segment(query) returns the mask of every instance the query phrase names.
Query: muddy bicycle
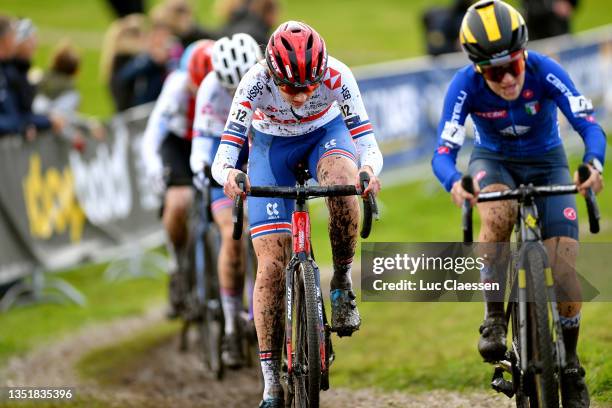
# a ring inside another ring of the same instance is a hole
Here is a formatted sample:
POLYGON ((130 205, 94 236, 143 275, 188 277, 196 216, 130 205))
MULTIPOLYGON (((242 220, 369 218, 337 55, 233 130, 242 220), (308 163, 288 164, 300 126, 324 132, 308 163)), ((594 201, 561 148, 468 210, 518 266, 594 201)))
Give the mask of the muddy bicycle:
MULTIPOLYGON (((552 272, 542 238, 537 208, 535 202, 535 198, 577 193, 576 185, 560 185, 534 186, 530 184, 503 191, 483 193, 478 194, 478 202, 487 202, 503 200, 518 200, 519 208, 515 230, 518 248, 509 267, 511 287, 510 297, 506 309, 506 324, 512 328, 511 348, 506 353, 504 360, 496 362, 491 385, 493 389, 504 394, 510 398, 515 397, 516 406, 520 408, 532 407, 543 408, 559 407, 559 390, 560 374, 566 365, 565 351, 552 272), (510 381, 504 379, 504 372, 512 376, 510 381)), ((593 192, 589 191, 586 197, 587 208, 591 233, 599 232, 599 211, 593 192)), ((472 209, 467 199, 462 208, 464 243, 472 243, 472 209)), ((590 176, 590 170, 585 164, 578 168, 580 182, 584 182, 590 176)), ((473 194, 473 182, 471 176, 463 176, 462 185, 465 190, 473 194)))
MULTIPOLYGON (((221 301, 218 273, 218 257, 221 239, 219 229, 213 221, 211 210, 211 189, 214 185, 208 165, 197 179, 194 204, 190 217, 190 227, 188 248, 179 258, 179 266, 182 271, 182 282, 185 304, 180 314, 183 324, 181 332, 180 349, 184 351, 188 348, 188 336, 190 327, 195 326, 197 330, 197 347, 205 368, 211 377, 220 380, 224 375, 223 348, 224 327, 225 323, 221 301)), ((254 254, 249 242, 245 242, 246 263, 245 284, 247 295, 247 303, 239 318, 238 324, 242 339, 241 343, 242 351, 247 367, 254 365, 257 354, 257 344, 254 327, 252 309, 252 291, 256 266, 254 254)))
MULTIPOLYGON (((314 259, 310 234, 310 220, 307 203, 309 199, 320 197, 332 197, 358 195, 367 188, 369 180, 367 173, 360 173, 361 191, 353 185, 321 186, 310 186, 306 184, 310 176, 303 166, 298 166, 296 177, 297 182, 295 187, 253 186, 247 194, 254 197, 276 197, 294 199, 296 204, 292 217, 292 255, 285 269, 285 297, 286 307, 284 361, 285 378, 288 392, 285 398, 285 407, 314 408, 319 407, 319 391, 329 389, 329 366, 335 360, 331 339, 331 333, 337 331, 328 322, 322 297, 319 268, 314 259)), ((360 236, 365 239, 370 235, 373 217, 378 218, 377 204, 373 195, 368 195, 364 200, 364 216, 360 236)), ((234 238, 238 239, 242 233, 242 195, 235 199, 234 238)), ((238 175, 236 181, 244 191, 245 179, 244 175, 238 175)))

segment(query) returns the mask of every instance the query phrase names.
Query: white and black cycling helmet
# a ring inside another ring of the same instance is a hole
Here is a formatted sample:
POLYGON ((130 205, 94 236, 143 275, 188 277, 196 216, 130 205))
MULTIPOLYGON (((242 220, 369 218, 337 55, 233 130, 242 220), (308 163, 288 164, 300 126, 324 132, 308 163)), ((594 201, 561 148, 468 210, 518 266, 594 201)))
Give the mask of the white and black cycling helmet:
POLYGON ((246 72, 262 58, 261 52, 257 43, 250 35, 243 33, 237 33, 231 37, 223 37, 215 42, 212 52, 212 64, 218 78, 223 86, 230 89, 235 89, 246 72))

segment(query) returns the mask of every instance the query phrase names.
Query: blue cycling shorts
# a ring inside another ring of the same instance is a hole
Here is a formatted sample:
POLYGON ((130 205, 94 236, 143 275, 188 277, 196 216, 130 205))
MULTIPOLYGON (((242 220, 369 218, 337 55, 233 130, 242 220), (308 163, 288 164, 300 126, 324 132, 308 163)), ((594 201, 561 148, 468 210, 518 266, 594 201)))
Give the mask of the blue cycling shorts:
MULTIPOLYGON (((318 163, 322 158, 337 155, 345 157, 357 163, 355 146, 342 118, 340 115, 321 127, 303 135, 292 137, 283 137, 266 134, 255 130, 248 165, 248 175, 252 186, 294 186, 296 182, 295 169, 300 162, 307 163, 310 174, 316 179, 318 163)), ((294 207, 294 200, 289 199, 258 197, 249 197, 247 201, 251 235, 254 238, 272 233, 291 233, 290 217, 294 207)))
MULTIPOLYGON (((563 146, 558 146, 539 156, 515 158, 507 157, 480 147, 475 147, 472 153, 468 171, 478 182, 481 189, 492 184, 505 184, 511 188, 515 188, 522 184, 532 183, 534 186, 556 184, 573 184, 570 175, 567 160, 563 146)), ((574 195, 560 195, 562 196, 542 197, 536 199, 543 239, 563 236, 578 239, 578 226, 576 206, 576 200, 574 195)))

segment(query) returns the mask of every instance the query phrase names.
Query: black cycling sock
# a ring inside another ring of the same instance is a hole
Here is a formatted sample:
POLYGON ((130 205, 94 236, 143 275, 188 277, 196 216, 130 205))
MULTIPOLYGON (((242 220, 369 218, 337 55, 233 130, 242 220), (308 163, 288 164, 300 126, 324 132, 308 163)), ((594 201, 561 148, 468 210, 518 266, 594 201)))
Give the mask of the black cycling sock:
POLYGON ((331 290, 338 289, 347 290, 352 289, 351 271, 352 263, 347 263, 349 264, 334 265, 334 272, 330 284, 331 290))
POLYGON ((504 317, 505 313, 504 306, 504 302, 486 302, 486 318, 494 317, 498 318, 500 317, 504 317))
POLYGON ((566 361, 568 365, 571 363, 578 363, 577 348, 578 339, 579 335, 579 326, 575 327, 566 327, 562 328, 563 339, 566 353, 566 361))

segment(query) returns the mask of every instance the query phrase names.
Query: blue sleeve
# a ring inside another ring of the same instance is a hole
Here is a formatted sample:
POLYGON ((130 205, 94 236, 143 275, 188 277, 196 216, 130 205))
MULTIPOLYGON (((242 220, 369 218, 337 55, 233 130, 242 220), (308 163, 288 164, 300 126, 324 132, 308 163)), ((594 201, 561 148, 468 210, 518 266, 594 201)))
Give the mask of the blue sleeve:
POLYGON ((122 82, 126 82, 128 83, 133 81, 137 78, 141 76, 145 76, 151 71, 155 69, 156 64, 149 56, 145 54, 141 54, 125 64, 117 73, 117 79, 122 82))
POLYGON ((51 123, 48 117, 49 116, 37 114, 29 114, 28 117, 28 122, 36 127, 37 130, 46 130, 51 128, 51 123))
POLYGON ((461 178, 461 174, 456 167, 456 161, 458 153, 465 139, 465 129, 464 124, 469 111, 469 96, 466 77, 468 73, 467 69, 463 69, 455 75, 450 84, 445 97, 443 110, 437 131, 437 145, 431 162, 434 173, 446 190, 450 191, 454 183, 461 178))
POLYGON ((18 116, 8 113, 0 113, 0 135, 18 134, 23 132, 24 128, 23 124, 18 116))
POLYGON ((584 142, 585 146, 585 153, 583 157, 583 162, 588 162, 594 158, 599 159, 603 165, 605 159, 606 143, 606 135, 600 125, 596 123, 593 114, 593 107, 591 101, 579 93, 568 74, 557 62, 547 57, 542 59, 541 65, 547 90, 550 96, 556 103, 570 123, 575 131, 580 135, 584 142))

